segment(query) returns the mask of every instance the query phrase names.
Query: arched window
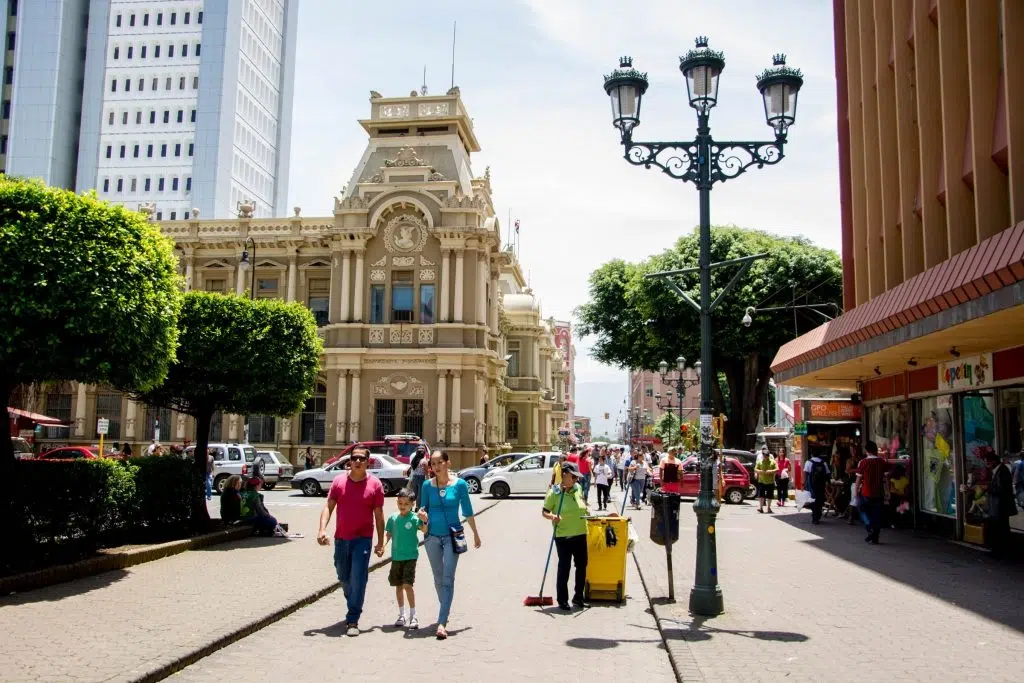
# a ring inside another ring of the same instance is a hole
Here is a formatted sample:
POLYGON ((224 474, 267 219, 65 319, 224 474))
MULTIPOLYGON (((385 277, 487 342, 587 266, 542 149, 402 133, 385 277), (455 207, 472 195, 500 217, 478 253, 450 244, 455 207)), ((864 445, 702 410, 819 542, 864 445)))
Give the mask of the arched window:
POLYGON ((507 413, 506 424, 506 438, 509 442, 518 441, 519 423, 519 419, 518 412, 513 410, 507 413))
POLYGON ((307 400, 301 415, 301 444, 325 444, 326 411, 326 396, 327 390, 325 385, 318 382, 314 395, 307 400))

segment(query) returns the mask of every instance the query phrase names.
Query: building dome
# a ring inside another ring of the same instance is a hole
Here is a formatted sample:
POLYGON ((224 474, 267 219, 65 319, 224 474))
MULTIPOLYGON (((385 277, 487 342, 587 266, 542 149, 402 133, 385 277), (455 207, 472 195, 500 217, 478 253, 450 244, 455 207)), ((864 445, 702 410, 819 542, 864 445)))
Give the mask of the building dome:
POLYGON ((527 290, 528 292, 504 294, 503 303, 506 312, 535 312, 539 310, 537 301, 533 295, 527 290))

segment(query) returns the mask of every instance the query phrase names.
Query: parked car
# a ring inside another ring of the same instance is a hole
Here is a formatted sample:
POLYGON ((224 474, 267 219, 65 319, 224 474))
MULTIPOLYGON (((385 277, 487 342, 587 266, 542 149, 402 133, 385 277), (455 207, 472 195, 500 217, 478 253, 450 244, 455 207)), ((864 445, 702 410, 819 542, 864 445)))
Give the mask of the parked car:
POLYGON ((481 481, 482 490, 497 498, 505 498, 514 494, 543 494, 549 490, 555 466, 563 455, 559 452, 543 452, 524 455, 509 466, 489 469, 481 481))
MULTIPOLYGON (((350 455, 346 455, 325 467, 304 470, 296 474, 291 481, 291 487, 300 490, 307 496, 322 495, 326 493, 335 477, 348 469, 350 455)), ((388 455, 382 454, 371 454, 367 471, 380 479, 385 495, 395 494, 406 485, 408 479, 405 473, 408 469, 407 465, 388 455)))
POLYGON ((469 488, 470 493, 481 493, 481 483, 488 470, 506 467, 523 457, 529 455, 528 453, 509 453, 507 454, 499 455, 492 458, 485 464, 462 469, 457 474, 458 477, 465 480, 469 488))
POLYGON ((367 447, 372 455, 387 455, 405 464, 409 464, 418 447, 423 446, 429 452, 430 448, 426 441, 418 436, 410 434, 397 434, 395 435, 386 435, 383 440, 375 440, 359 442, 351 444, 325 462, 324 466, 330 465, 336 462, 342 457, 350 454, 355 447, 367 447))
MULTIPOLYGON (((736 457, 726 456, 724 460, 724 488, 723 499, 727 502, 733 504, 741 504, 745 498, 755 495, 756 490, 752 483, 752 479, 740 460, 736 457)), ((696 497, 700 490, 700 476, 699 457, 691 456, 682 461, 682 496, 689 497, 696 497)))
MULTIPOLYGON (((224 484, 230 475, 239 475, 244 479, 249 477, 261 475, 254 463, 257 456, 255 448, 249 444, 229 443, 209 443, 208 448, 214 455, 213 480, 213 488, 219 495, 223 490, 224 484)), ((277 475, 267 476, 265 467, 261 477, 265 484, 271 481, 276 485, 277 475)), ((193 457, 195 446, 190 446, 184 450, 187 457, 193 457)))
POLYGON ((36 459, 43 460, 82 459, 97 459, 100 457, 98 449, 79 446, 66 446, 53 449, 41 455, 36 459))
POLYGON ((290 482, 293 477, 293 472, 294 468, 286 457, 278 451, 258 450, 256 456, 263 458, 265 465, 263 490, 273 490, 277 484, 290 482))
MULTIPOLYGON (((746 471, 751 484, 756 481, 754 471, 754 467, 756 460, 756 455, 752 452, 736 449, 716 449, 716 454, 722 454, 727 458, 735 458, 746 471)), ((656 488, 661 485, 659 468, 653 466, 654 475, 652 479, 652 485, 656 488)), ((751 485, 747 495, 748 498, 756 498, 756 487, 751 485)), ((695 453, 687 453, 679 460, 685 460, 700 457, 695 453)))
POLYGON ((34 457, 34 453, 31 446, 24 438, 11 436, 11 441, 15 459, 30 459, 34 457))

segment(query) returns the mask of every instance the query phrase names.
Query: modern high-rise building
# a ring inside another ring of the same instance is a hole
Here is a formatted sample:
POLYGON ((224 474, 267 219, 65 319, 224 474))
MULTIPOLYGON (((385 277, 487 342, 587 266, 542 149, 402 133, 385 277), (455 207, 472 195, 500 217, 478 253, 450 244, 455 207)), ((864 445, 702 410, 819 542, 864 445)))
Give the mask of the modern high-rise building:
POLYGON ((7 28, 2 123, 0 127, 0 168, 12 175, 42 178, 46 183, 81 190, 95 189, 102 199, 131 206, 150 205, 160 220, 184 218, 195 207, 205 218, 236 216, 239 204, 251 204, 253 216, 281 216, 286 210, 298 3, 291 0, 51 0, 46 2, 6 1, 7 28))

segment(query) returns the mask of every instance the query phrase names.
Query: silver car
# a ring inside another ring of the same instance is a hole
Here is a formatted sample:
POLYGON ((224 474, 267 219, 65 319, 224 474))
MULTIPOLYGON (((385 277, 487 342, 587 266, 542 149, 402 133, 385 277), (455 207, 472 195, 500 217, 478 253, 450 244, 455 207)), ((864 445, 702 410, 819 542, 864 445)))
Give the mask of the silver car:
MULTIPOLYGON (((307 496, 315 496, 324 494, 329 490, 334 478, 348 469, 349 456, 347 455, 325 467, 300 471, 291 481, 291 487, 300 490, 307 496)), ((380 479, 385 496, 396 493, 407 485, 408 479, 406 475, 407 465, 388 455, 382 454, 371 454, 368 466, 368 472, 380 479)))
POLYGON ((292 480, 294 471, 293 467, 286 457, 278 451, 258 450, 255 455, 264 459, 265 466, 263 490, 273 490, 278 483, 286 484, 292 480))

